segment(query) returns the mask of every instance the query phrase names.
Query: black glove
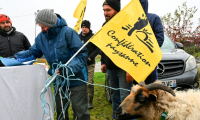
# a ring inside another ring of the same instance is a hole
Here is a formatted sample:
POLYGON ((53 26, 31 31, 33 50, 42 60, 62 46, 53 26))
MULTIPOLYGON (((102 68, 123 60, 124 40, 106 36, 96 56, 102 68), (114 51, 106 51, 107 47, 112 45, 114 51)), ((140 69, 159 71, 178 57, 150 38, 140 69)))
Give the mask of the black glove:
POLYGON ((67 77, 66 73, 66 69, 68 69, 64 67, 60 67, 59 70, 60 75, 65 76, 63 77, 67 77))

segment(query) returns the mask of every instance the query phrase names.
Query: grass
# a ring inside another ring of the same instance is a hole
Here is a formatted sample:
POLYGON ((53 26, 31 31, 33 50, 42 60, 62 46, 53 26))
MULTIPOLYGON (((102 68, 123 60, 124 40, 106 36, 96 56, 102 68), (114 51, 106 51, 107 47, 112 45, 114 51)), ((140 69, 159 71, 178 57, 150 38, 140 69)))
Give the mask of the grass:
MULTIPOLYGON (((111 119, 112 113, 112 107, 111 103, 110 103, 106 100, 105 93, 105 87, 95 86, 94 87, 94 91, 95 89, 94 96, 94 109, 91 109, 90 112, 91 116, 91 120, 107 120, 111 119)), ((94 80, 95 84, 97 84, 104 85, 105 81, 105 74, 101 72, 95 72, 94 75, 94 80)))
POLYGON ((97 55, 95 58, 95 62, 100 62, 101 60, 101 55, 97 55))

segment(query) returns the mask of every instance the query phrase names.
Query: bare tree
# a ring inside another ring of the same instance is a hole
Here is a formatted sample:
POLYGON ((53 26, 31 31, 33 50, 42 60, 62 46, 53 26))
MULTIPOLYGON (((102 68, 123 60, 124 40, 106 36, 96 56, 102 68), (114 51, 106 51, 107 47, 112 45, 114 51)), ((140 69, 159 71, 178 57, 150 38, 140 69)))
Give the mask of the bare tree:
POLYGON ((198 25, 193 31, 192 27, 194 23, 193 24, 192 19, 195 13, 197 12, 198 8, 196 8, 196 6, 189 8, 187 6, 187 2, 183 2, 185 3, 182 3, 182 6, 178 6, 178 9, 175 10, 173 18, 170 12, 162 17, 161 18, 163 24, 164 30, 164 32, 170 36, 175 42, 180 42, 184 44, 186 42, 199 43, 200 37, 200 17, 198 20, 198 25))

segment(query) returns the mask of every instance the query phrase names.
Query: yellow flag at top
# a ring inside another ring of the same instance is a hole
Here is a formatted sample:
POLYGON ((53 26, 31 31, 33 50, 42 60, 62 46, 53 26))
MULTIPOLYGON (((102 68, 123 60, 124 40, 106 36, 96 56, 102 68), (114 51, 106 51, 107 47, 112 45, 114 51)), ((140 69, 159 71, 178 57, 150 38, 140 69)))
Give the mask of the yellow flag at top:
POLYGON ((87 0, 81 0, 79 4, 74 12, 73 17, 78 19, 78 20, 74 28, 74 29, 78 34, 78 32, 80 28, 80 26, 82 22, 84 16, 87 3, 87 0))
POLYGON ((130 74, 138 83, 145 80, 148 76, 155 68, 162 58, 162 53, 156 39, 149 22, 147 18, 139 1, 140 0, 133 0, 126 6, 99 30, 89 41, 93 43, 101 49, 116 65, 130 74))

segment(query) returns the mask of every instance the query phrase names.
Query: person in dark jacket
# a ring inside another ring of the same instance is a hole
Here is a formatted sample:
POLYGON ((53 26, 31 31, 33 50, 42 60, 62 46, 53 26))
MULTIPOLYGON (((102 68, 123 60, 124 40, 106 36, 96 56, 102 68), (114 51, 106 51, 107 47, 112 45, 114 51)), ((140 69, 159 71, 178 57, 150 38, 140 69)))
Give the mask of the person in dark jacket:
MULTIPOLYGON (((52 70, 55 69, 54 63, 59 63, 66 64, 70 59, 83 45, 76 31, 71 28, 67 26, 66 20, 58 14, 54 13, 54 9, 44 9, 39 11, 35 19, 36 23, 41 27, 41 31, 35 39, 34 45, 30 47, 28 51, 22 51, 15 54, 16 59, 21 62, 33 59, 42 57, 44 55, 51 68, 48 70, 49 75, 53 75, 52 70)), ((63 92, 54 92, 57 93, 55 97, 56 101, 56 105, 57 117, 58 120, 64 118, 64 120, 69 120, 67 108, 64 115, 62 110, 68 106, 66 97, 59 95, 66 91, 64 90, 69 87, 69 96, 72 108, 74 114, 75 120, 90 120, 90 116, 89 112, 87 108, 87 87, 86 83, 81 81, 87 81, 87 59, 88 53, 86 48, 84 48, 68 63, 67 67, 61 67, 56 73, 65 77, 69 77, 69 84, 67 83, 59 85, 56 84, 58 82, 56 81, 53 83, 57 85, 55 89, 61 89, 63 92), (64 85, 63 88, 59 86, 64 85)), ((56 76, 61 78, 61 76, 56 76)))
MULTIPOLYGON (((86 47, 88 51, 87 68, 88 66, 88 82, 92 84, 94 83, 93 76, 94 78, 95 62, 95 57, 100 53, 100 49, 95 45, 91 42, 89 42, 86 46, 86 47)), ((81 29, 82 30, 79 36, 83 44, 84 44, 95 34, 93 34, 91 29, 90 28, 91 25, 89 21, 88 20, 84 20, 83 22, 82 20, 81 29)), ((88 102, 88 109, 93 109, 93 103, 94 89, 94 85, 87 84, 87 88, 88 102)))
MULTIPOLYGON (((108 80, 110 87, 115 88, 121 88, 131 90, 132 84, 132 82, 128 83, 126 81, 126 71, 123 70, 113 63, 111 59, 102 52, 101 53, 101 71, 104 73, 106 73, 109 79, 108 80)), ((105 0, 103 4, 104 15, 106 20, 106 22, 102 25, 104 25, 111 19, 120 11, 121 5, 120 0, 105 0)), ((115 113, 116 110, 121 103, 130 93, 129 91, 123 90, 116 90, 110 89, 110 93, 111 97, 113 111, 112 120, 116 120, 115 113)))
MULTIPOLYGON (((148 0, 140 0, 140 2, 143 8, 149 22, 156 38, 159 45, 161 47, 164 41, 164 32, 162 23, 160 17, 157 15, 152 13, 148 13, 148 0)), ((157 66, 152 73, 146 78, 145 83, 148 84, 155 82, 158 79, 157 66)))
POLYGON ((0 14, 0 56, 3 57, 13 57, 15 53, 20 52, 18 51, 28 50, 29 47, 31 47, 31 45, 29 41, 25 35, 23 33, 16 31, 16 28, 12 26, 12 22, 10 18, 6 15, 4 14, 0 14))

